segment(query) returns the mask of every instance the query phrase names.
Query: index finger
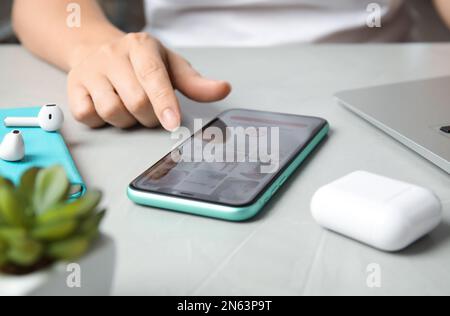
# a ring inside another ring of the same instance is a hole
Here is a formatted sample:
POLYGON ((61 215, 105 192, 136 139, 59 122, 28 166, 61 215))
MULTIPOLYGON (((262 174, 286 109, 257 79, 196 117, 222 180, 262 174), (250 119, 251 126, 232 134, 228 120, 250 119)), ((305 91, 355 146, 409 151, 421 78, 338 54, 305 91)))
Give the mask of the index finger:
POLYGON ((164 128, 170 131, 177 129, 180 125, 181 118, 179 104, 167 70, 158 47, 156 43, 149 39, 145 39, 133 43, 130 52, 130 59, 134 70, 140 83, 148 96, 152 104, 155 113, 164 128))

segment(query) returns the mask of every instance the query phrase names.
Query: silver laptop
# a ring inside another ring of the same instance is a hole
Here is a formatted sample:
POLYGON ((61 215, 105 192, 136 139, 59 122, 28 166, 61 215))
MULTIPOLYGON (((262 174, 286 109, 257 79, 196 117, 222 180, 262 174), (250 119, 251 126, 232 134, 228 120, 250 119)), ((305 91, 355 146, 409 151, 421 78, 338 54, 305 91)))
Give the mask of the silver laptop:
POLYGON ((450 174, 450 77, 443 77, 434 79, 409 82, 341 92, 336 94, 339 103, 379 128, 450 174))

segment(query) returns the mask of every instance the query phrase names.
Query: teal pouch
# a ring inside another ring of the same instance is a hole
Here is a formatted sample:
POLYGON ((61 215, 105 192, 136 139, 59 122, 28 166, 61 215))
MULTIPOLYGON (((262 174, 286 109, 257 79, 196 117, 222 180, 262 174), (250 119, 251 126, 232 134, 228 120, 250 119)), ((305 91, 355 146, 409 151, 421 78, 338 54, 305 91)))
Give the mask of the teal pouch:
POLYGON ((11 128, 5 127, 3 122, 6 117, 30 117, 37 116, 41 108, 39 107, 31 108, 0 109, 0 141, 3 140, 4 136, 13 130, 20 130, 23 134, 25 145, 25 158, 19 162, 7 162, 0 159, 0 175, 5 178, 9 179, 15 183, 19 182, 22 175, 26 170, 32 167, 38 167, 43 168, 55 165, 59 165, 65 168, 69 180, 72 186, 71 198, 77 198, 83 195, 86 190, 86 186, 76 166, 62 135, 59 132, 51 133, 46 132, 39 128, 32 128, 28 127, 22 128, 11 128))

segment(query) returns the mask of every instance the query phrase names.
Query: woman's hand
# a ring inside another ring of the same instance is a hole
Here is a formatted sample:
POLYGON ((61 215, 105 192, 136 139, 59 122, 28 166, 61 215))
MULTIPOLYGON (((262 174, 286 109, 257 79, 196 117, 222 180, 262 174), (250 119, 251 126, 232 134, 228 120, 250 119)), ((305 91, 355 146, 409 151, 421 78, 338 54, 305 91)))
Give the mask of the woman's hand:
POLYGON ((180 56, 164 47, 161 43, 146 33, 129 33, 99 47, 84 47, 79 49, 70 63, 71 68, 68 80, 68 88, 69 104, 74 117, 79 121, 93 128, 100 127, 107 123, 120 128, 127 128, 139 123, 147 127, 156 127, 161 123, 164 128, 171 131, 179 127, 181 119, 179 104, 174 89, 178 90, 191 99, 202 102, 210 102, 223 99, 230 93, 231 87, 227 82, 210 80, 203 77, 191 67, 189 63, 180 56))

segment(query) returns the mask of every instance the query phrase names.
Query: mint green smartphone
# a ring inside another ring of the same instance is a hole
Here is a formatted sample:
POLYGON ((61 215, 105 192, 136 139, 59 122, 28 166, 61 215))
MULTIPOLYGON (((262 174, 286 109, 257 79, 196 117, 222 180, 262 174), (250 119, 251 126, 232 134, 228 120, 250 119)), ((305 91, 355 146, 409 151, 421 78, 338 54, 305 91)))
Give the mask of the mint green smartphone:
POLYGON ((210 217, 233 221, 243 221, 254 217, 326 136, 330 128, 326 120, 314 117, 237 109, 233 109, 221 114, 198 131, 137 178, 129 185, 128 195, 131 200, 138 204, 164 209, 210 217))

